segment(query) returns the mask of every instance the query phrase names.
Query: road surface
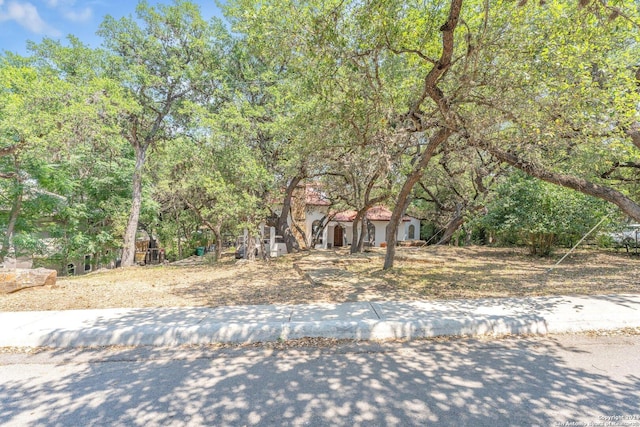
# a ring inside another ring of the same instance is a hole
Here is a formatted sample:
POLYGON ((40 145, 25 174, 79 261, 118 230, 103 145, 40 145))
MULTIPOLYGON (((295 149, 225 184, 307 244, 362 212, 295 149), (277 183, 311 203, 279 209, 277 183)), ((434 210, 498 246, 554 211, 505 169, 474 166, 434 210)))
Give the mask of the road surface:
POLYGON ((114 425, 167 426, 207 425, 224 426, 407 426, 411 425, 464 426, 509 426, 614 425, 640 427, 640 336, 561 336, 475 340, 470 339, 379 343, 350 342, 299 348, 250 346, 225 348, 185 347, 176 349, 130 348, 43 351, 35 354, 0 353, 0 426, 42 425, 47 426, 110 426, 114 425))

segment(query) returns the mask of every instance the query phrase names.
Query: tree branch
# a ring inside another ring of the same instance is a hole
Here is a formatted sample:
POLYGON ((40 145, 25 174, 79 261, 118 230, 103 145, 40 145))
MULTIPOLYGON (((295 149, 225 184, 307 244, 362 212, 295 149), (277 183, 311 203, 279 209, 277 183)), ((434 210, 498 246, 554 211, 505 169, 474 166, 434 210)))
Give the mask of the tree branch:
POLYGON ((628 197, 613 188, 596 184, 581 178, 552 172, 544 169, 540 166, 522 159, 512 152, 505 152, 489 144, 480 143, 486 150, 496 158, 522 171, 531 176, 547 182, 569 188, 591 196, 596 197, 614 204, 620 208, 627 215, 637 221, 640 221, 640 205, 628 197))
POLYGON ((13 154, 18 149, 18 145, 11 145, 11 146, 0 148, 0 157, 2 157, 13 154))
POLYGON ((441 55, 424 79, 423 92, 411 109, 408 115, 412 116, 417 114, 423 102, 429 97, 438 105, 445 119, 450 118, 449 109, 446 100, 442 91, 437 85, 439 81, 447 72, 451 66, 454 47, 454 32, 458 24, 462 6, 463 0, 452 0, 447 21, 440 28, 442 35, 442 51, 441 55))

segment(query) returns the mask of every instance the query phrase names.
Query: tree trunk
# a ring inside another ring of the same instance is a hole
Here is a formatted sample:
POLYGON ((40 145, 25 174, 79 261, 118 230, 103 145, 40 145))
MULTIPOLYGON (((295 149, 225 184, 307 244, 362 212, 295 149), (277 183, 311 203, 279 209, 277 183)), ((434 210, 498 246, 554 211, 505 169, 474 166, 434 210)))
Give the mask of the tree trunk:
POLYGON ((252 234, 253 233, 248 233, 247 238, 245 242, 245 248, 244 259, 251 260, 253 260, 252 261, 256 259, 255 248, 256 250, 256 240, 252 234))
POLYGON ((176 238, 177 236, 177 243, 178 255, 178 259, 182 259, 182 246, 181 242, 182 240, 182 236, 181 232, 180 227, 177 227, 176 238))
POLYGON ((405 181, 396 199, 395 207, 393 211, 388 225, 386 229, 386 239, 387 247, 384 265, 383 269, 387 270, 393 267, 397 241, 397 231, 409 202, 409 197, 413 188, 422 176, 437 147, 447 140, 453 132, 450 128, 441 128, 430 140, 427 146, 421 155, 419 160, 411 173, 405 181))
POLYGON ((358 252, 358 248, 360 237, 360 232, 358 228, 360 224, 356 220, 357 218, 353 220, 352 225, 352 238, 350 250, 350 254, 354 254, 358 252))
POLYGON ((370 240, 371 236, 370 236, 368 231, 369 225, 368 221, 365 216, 361 221, 360 226, 361 231, 360 232, 360 237, 358 243, 358 252, 361 253, 364 251, 365 238, 365 234, 368 238, 368 243, 372 243, 370 240))
POLYGON ((8 147, 0 148, 0 157, 2 157, 10 155, 16 152, 20 146, 17 144, 9 146, 8 147))
POLYGON ((365 221, 366 210, 361 209, 357 212, 355 217, 352 223, 353 235, 352 244, 350 250, 351 254, 359 253, 363 252, 364 239, 365 221), (360 227, 360 231, 358 231, 358 227, 360 227))
POLYGON ((442 238, 438 241, 436 245, 444 245, 449 244, 451 239, 453 235, 464 223, 464 218, 462 206, 458 205, 454 216, 449 222, 446 227, 445 231, 442 238))
POLYGON ((581 178, 547 171, 534 164, 518 158, 516 154, 509 152, 505 152, 487 144, 481 144, 485 149, 496 158, 517 168, 529 175, 547 182, 569 188, 591 196, 599 198, 614 204, 620 208, 624 213, 635 220, 640 222, 640 205, 615 189, 606 186, 598 185, 581 178))
POLYGON ((135 248, 136 236, 141 208, 142 194, 142 177, 146 156, 147 145, 134 144, 136 162, 133 176, 132 187, 132 204, 130 214, 124 236, 122 262, 122 266, 132 266, 135 262, 135 248))
POLYGON ((295 251, 299 251, 300 247, 298 242, 292 232, 288 221, 288 217, 291 211, 291 206, 293 194, 294 191, 302 179, 302 177, 297 176, 292 179, 287 187, 283 203, 283 207, 277 221, 276 227, 278 235, 282 236, 286 245, 288 254, 295 251))
POLYGON ((13 238, 15 233, 15 229, 22 204, 23 196, 23 190, 19 181, 18 183, 19 191, 11 209, 8 223, 6 233, 3 239, 2 245, 2 249, 0 251, 0 262, 4 262, 5 257, 8 255, 10 251, 13 246, 13 238))
POLYGON ((393 268, 397 239, 397 231, 409 201, 409 197, 414 186, 420 179, 436 148, 448 139, 454 132, 456 119, 450 108, 449 103, 444 94, 437 84, 451 67, 455 42, 454 33, 458 24, 463 0, 451 0, 451 3, 447 20, 440 28, 442 35, 442 49, 440 57, 430 70, 424 80, 424 88, 421 95, 414 104, 409 113, 410 116, 416 116, 426 98, 431 98, 439 108, 444 123, 430 140, 425 150, 421 155, 414 169, 405 181, 400 192, 397 197, 395 207, 386 230, 387 248, 383 270, 393 268))
POLYGON ((354 234, 351 253, 362 253, 364 250, 364 237, 368 227, 366 215, 369 209, 370 209, 377 204, 389 199, 387 193, 369 200, 369 196, 375 182, 375 177, 370 182, 365 193, 365 202, 363 207, 357 211, 356 216, 353 222, 353 230, 354 234), (358 237, 357 228, 360 224, 360 232, 358 237), (357 244, 354 250, 354 245, 357 240, 357 244))
POLYGON ((182 243, 183 237, 187 238, 187 233, 184 225, 180 219, 180 212, 174 205, 174 210, 176 226, 176 230, 177 248, 178 252, 177 257, 178 260, 183 259, 183 248, 182 243))
MULTIPOLYGON (((292 218, 292 225, 295 230, 299 233, 302 238, 304 242, 308 241, 305 230, 303 230, 300 226, 295 220, 296 219, 292 218)), ((300 250, 300 246, 298 240, 293 233, 291 233, 292 237, 291 244, 292 242, 292 246, 296 251, 300 250)), ((326 227, 326 225, 322 228, 326 227)), ((291 226, 289 229, 291 230, 291 226)))
POLYGON ((636 122, 635 121, 627 131, 626 129, 626 134, 630 137, 634 145, 639 149, 640 149, 640 123, 636 122))
POLYGON ((222 257, 223 247, 221 228, 222 226, 220 222, 213 227, 213 232, 216 240, 215 247, 215 253, 216 261, 220 261, 222 257))

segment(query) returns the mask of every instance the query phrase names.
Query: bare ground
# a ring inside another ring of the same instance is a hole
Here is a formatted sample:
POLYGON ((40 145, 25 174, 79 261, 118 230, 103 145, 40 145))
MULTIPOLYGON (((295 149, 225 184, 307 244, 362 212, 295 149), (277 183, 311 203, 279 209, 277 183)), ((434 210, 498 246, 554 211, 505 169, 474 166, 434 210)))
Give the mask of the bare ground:
POLYGON ((99 308, 208 306, 267 304, 297 304, 323 302, 474 298, 522 296, 630 293, 640 293, 640 257, 614 252, 591 250, 578 251, 553 270, 548 271, 563 254, 560 250, 555 258, 548 259, 529 256, 521 249, 477 247, 432 247, 423 248, 399 248, 396 267, 389 271, 381 271, 384 252, 377 250, 351 257, 346 251, 314 251, 291 255, 269 261, 240 262, 227 258, 216 264, 135 267, 96 272, 85 276, 58 279, 55 287, 33 288, 7 295, 0 295, 0 311, 57 310, 99 308), (318 271, 329 272, 321 282, 313 279, 318 271))

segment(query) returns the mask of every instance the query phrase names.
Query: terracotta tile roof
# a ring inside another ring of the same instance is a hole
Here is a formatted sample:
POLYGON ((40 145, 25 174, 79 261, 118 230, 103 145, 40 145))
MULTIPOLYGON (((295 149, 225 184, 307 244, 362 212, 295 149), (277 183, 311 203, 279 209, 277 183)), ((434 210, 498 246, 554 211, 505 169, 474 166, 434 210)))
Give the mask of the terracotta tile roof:
POLYGON ((355 210, 349 210, 341 212, 340 212, 335 215, 333 219, 334 221, 343 222, 351 222, 354 220, 357 213, 355 210))
POLYGON ((378 205, 371 208, 367 211, 366 217, 371 221, 390 221, 392 213, 389 209, 383 206, 378 205))
MULTIPOLYGON (((383 206, 378 205, 373 207, 369 209, 366 215, 366 218, 371 221, 390 221, 392 213, 392 211, 387 208, 383 206)), ((337 213, 334 218, 334 221, 343 222, 352 222, 355 218, 357 212, 354 210, 348 210, 341 212, 337 213)), ((403 219, 404 222, 410 221, 410 217, 406 216, 403 219)))

